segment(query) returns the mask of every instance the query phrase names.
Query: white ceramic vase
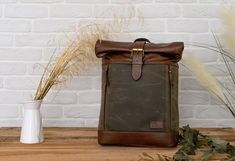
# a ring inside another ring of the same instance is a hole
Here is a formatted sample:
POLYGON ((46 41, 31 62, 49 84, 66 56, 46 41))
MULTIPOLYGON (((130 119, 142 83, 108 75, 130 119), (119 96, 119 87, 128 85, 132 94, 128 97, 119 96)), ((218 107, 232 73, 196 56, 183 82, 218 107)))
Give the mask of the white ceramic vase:
POLYGON ((43 142, 44 138, 43 136, 42 119, 40 111, 40 109, 42 101, 40 100, 34 100, 24 104, 23 111, 23 121, 21 131, 20 142, 26 144, 34 144, 43 142))

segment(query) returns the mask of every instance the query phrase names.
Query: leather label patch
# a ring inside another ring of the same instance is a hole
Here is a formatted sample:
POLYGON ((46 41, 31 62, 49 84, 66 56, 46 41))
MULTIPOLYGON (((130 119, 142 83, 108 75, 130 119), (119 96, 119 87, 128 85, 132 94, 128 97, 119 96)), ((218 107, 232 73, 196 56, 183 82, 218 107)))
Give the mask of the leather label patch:
POLYGON ((159 128, 163 128, 163 121, 150 121, 150 128, 153 129, 159 128))

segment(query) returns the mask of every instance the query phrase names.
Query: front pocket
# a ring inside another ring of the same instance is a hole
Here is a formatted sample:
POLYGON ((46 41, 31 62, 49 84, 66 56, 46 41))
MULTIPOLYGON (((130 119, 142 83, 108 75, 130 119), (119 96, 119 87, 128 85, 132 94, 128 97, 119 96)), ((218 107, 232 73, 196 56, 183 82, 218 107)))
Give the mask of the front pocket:
POLYGON ((131 65, 117 64, 110 64, 109 73, 109 84, 107 88, 107 92, 108 96, 106 111, 106 119, 105 121, 107 130, 120 131, 164 131, 169 128, 167 127, 169 106, 169 90, 168 69, 167 65, 162 64, 146 65, 143 66, 143 72, 142 76, 138 81, 134 81, 131 75, 131 65))

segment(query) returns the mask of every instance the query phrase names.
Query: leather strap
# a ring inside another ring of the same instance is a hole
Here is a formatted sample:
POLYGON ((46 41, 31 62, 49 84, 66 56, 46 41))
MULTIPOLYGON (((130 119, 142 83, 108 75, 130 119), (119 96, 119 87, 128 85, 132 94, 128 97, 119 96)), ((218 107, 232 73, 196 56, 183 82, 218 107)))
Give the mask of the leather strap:
POLYGON ((146 43, 146 41, 135 41, 132 49, 132 75, 133 79, 137 81, 138 80, 139 80, 142 74, 143 57, 144 55, 144 47, 146 43))

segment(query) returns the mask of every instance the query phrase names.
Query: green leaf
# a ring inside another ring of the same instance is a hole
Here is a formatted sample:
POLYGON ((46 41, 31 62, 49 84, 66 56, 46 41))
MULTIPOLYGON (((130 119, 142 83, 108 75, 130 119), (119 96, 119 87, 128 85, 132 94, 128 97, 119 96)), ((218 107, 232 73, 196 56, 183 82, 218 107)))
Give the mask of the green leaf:
POLYGON ((222 153, 226 152, 227 151, 227 147, 229 144, 227 141, 219 139, 220 138, 211 138, 210 144, 212 148, 216 150, 217 152, 222 153))
POLYGON ((235 155, 232 155, 228 157, 226 161, 234 161, 235 159, 235 155))
POLYGON ((146 153, 143 153, 140 157, 139 161, 187 161, 194 161, 190 156, 190 155, 194 155, 196 150, 201 149, 205 150, 204 151, 201 157, 201 161, 208 161, 216 154, 227 154, 229 155, 220 161, 235 161, 235 147, 231 145, 227 141, 217 138, 208 136, 201 134, 198 130, 192 129, 187 125, 179 130, 179 144, 181 147, 175 154, 172 158, 158 154, 157 153, 158 159, 154 159, 153 157, 146 153))
POLYGON ((214 156, 215 152, 210 150, 209 150, 205 152, 204 152, 201 158, 202 160, 203 161, 208 161, 214 156))

